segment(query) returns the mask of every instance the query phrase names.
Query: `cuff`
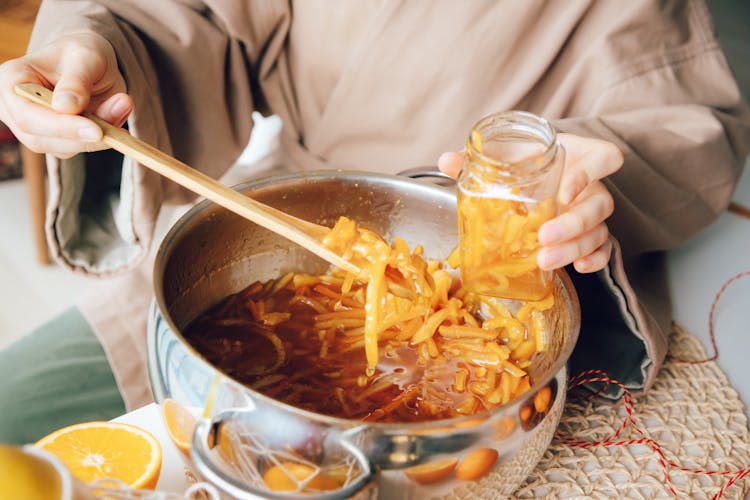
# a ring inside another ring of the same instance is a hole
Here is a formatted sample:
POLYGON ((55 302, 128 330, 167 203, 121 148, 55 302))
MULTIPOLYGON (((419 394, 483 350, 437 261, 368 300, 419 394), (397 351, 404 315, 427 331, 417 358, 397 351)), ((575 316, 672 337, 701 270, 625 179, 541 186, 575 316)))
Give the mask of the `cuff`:
MULTIPOLYGON (((573 376, 586 370, 596 369, 604 371, 608 376, 618 381, 631 391, 641 391, 650 387, 666 355, 667 348, 666 337, 662 328, 641 302, 626 275, 618 242, 612 236, 613 252, 608 267, 595 274, 578 274, 573 269, 569 271, 579 296, 582 320, 580 336, 570 362, 570 372, 573 376)), ((620 398, 624 390, 611 384, 604 392, 607 397, 620 398)))
POLYGON ((135 217, 137 202, 134 178, 134 166, 132 161, 113 151, 80 154, 64 161, 48 155, 49 195, 47 213, 47 237, 54 258, 65 267, 80 273, 101 276, 111 276, 133 268, 146 257, 150 243, 153 220, 146 220, 139 224, 135 217))

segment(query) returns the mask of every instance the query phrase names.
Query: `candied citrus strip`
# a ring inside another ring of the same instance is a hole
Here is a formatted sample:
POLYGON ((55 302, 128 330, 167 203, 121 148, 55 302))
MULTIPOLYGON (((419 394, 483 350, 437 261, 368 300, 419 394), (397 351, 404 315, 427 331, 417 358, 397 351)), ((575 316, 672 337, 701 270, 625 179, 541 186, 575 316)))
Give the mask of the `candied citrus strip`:
MULTIPOLYGON (((392 421, 413 415, 420 419, 443 418, 483 411, 507 402, 529 386, 528 371, 535 353, 548 348, 547 310, 554 306, 554 297, 549 291, 532 301, 523 300, 521 304, 474 293, 457 283, 441 261, 425 259, 420 246, 411 251, 406 241, 397 238, 390 247, 380 236, 342 217, 324 243, 356 264, 361 272, 356 275, 335 268, 320 276, 290 273, 268 283, 256 283, 220 304, 221 315, 208 315, 196 344, 212 339, 214 360, 218 356, 220 369, 230 371, 241 365, 231 357, 243 358, 247 366, 236 372, 246 384, 284 402, 323 413, 370 420, 392 421), (276 363, 258 363, 237 349, 237 341, 205 329, 212 325, 257 329, 258 322, 263 326, 262 333, 277 352, 276 363), (273 368, 253 371, 253 367, 269 365, 273 368), (394 370, 406 375, 392 379, 394 370), (350 353, 364 350, 365 356, 350 353)), ((505 222, 517 236, 512 242, 497 232, 479 248, 486 249, 498 242, 504 245, 498 251, 518 255, 527 251, 529 235, 524 228, 530 224, 526 207, 517 202, 505 205, 512 216, 505 222)), ((487 255, 479 251, 474 257, 477 263, 496 266, 488 278, 510 286, 518 271, 536 265, 530 255, 518 260, 503 260, 506 255, 487 255)), ((497 225, 487 218, 476 223, 495 231, 497 225)))

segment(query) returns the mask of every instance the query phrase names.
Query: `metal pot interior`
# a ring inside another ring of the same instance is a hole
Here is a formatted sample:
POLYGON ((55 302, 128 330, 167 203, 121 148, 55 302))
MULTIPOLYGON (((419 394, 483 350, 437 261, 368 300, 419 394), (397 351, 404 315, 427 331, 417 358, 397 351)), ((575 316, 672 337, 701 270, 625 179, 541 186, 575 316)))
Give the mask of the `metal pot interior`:
MULTIPOLYGON (((167 235, 157 256, 154 276, 156 300, 164 316, 177 334, 201 313, 227 296, 244 288, 254 281, 276 278, 288 271, 323 273, 329 265, 295 244, 214 204, 203 201, 183 216, 167 235)), ((264 179, 236 188, 262 202, 311 222, 332 226, 340 216, 345 215, 382 235, 389 241, 398 236, 405 240, 412 248, 421 243, 428 258, 444 259, 456 245, 458 237, 455 193, 451 190, 406 178, 357 172, 332 171, 300 174, 264 179)), ((556 290, 559 305, 548 351, 537 355, 532 373, 535 387, 543 385, 559 371, 570 355, 578 333, 579 309, 575 292, 567 275, 559 273, 556 290)))

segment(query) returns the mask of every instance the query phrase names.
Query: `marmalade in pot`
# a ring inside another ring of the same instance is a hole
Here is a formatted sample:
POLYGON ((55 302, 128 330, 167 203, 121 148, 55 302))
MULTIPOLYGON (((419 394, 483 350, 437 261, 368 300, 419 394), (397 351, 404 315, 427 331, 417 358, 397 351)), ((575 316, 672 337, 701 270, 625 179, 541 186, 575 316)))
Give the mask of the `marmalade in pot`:
POLYGON ((529 369, 534 355, 549 348, 549 318, 555 301, 552 293, 537 301, 518 302, 474 294, 466 290, 441 261, 426 259, 420 246, 412 250, 398 237, 390 246, 342 216, 325 244, 356 262, 363 272, 358 276, 334 268, 324 276, 291 272, 276 280, 256 282, 220 302, 191 323, 184 332, 185 339, 211 363, 236 380, 272 398, 309 411, 344 418, 384 422, 418 422, 480 413, 511 401, 530 388, 529 369))

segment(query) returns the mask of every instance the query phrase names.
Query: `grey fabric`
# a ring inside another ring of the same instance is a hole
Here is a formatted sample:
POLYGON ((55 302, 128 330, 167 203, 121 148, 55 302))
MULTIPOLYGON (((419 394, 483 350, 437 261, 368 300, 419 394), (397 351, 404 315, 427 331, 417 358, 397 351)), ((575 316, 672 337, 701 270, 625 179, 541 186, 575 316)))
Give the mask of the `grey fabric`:
POLYGON ((62 257, 76 268, 104 274, 132 264, 141 258, 146 249, 136 236, 131 225, 134 192, 132 182, 132 161, 111 149, 98 152, 78 155, 66 160, 58 160, 60 181, 69 188, 61 191, 61 204, 51 221, 55 228, 56 242, 62 257))
POLYGON ((32 443, 54 430, 70 424, 98 420, 108 420, 124 413, 125 407, 103 350, 91 328, 76 308, 71 308, 0 352, 0 442, 14 444, 32 443))
MULTIPOLYGON (((642 389, 651 360, 646 354, 646 347, 639 332, 622 293, 617 285, 612 279, 607 269, 594 274, 578 274, 571 266, 567 270, 574 283, 580 301, 582 322, 578 342, 569 362, 570 375, 574 376, 584 371, 595 369, 602 370, 631 390, 642 389)), ((602 394, 615 398, 621 397, 623 390, 615 385, 609 385, 602 394)), ((596 391, 600 387, 591 387, 596 391)))

